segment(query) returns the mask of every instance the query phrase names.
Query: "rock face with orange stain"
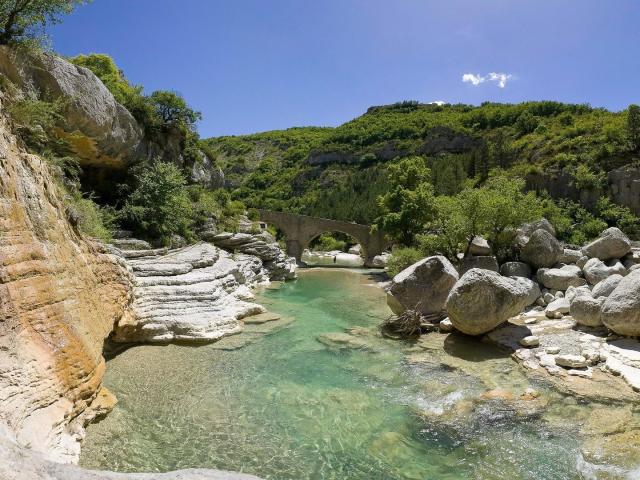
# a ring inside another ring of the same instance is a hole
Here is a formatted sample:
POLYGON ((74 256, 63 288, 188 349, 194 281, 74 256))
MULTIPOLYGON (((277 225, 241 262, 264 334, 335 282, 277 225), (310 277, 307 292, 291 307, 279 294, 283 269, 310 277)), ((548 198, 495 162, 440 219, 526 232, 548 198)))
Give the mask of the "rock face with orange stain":
POLYGON ((61 193, 46 163, 39 157, 25 153, 9 130, 0 107, 0 431, 22 445, 46 454, 48 458, 66 462, 73 462, 79 453, 84 424, 96 415, 103 415, 116 401, 102 386, 105 363, 102 354, 103 343, 115 324, 129 314, 131 278, 121 259, 107 253, 103 246, 81 236, 68 220, 61 193))

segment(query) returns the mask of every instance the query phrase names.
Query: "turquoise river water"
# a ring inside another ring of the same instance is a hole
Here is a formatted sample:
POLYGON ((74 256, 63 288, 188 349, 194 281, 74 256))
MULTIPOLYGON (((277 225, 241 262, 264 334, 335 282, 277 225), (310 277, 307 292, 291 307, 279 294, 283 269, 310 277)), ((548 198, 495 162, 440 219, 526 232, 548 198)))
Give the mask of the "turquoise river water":
POLYGON ((129 472, 204 467, 247 472, 265 479, 382 479, 503 479, 568 480, 582 478, 577 472, 579 452, 575 419, 583 412, 580 406, 530 383, 507 355, 470 339, 444 340, 439 349, 436 332, 430 341, 405 342, 382 337, 377 326, 390 313, 374 276, 364 271, 314 269, 302 272, 299 280, 259 293, 258 300, 271 311, 282 315, 284 320, 257 326, 247 326, 246 332, 206 346, 141 346, 128 349, 109 361, 104 384, 119 398, 119 403, 105 419, 89 427, 80 463, 85 467, 129 472), (498 400, 477 401, 487 391, 510 391, 517 397, 529 386, 538 389, 546 400, 542 410, 537 400, 522 408, 498 400))

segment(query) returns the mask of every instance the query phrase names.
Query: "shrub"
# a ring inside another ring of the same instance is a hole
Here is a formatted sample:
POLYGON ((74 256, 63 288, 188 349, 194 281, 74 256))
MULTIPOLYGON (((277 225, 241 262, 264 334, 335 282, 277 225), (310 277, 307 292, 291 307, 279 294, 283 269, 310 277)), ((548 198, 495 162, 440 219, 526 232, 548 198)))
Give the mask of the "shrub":
POLYGON ((598 191, 602 191, 606 185, 606 172, 594 172, 587 164, 579 164, 573 173, 575 185, 580 189, 590 189, 598 191))
POLYGON ((401 248, 394 248, 387 263, 387 271, 391 276, 395 276, 403 270, 425 257, 424 256, 421 251, 416 248, 406 247, 401 248))
POLYGON ((191 201, 185 188, 186 180, 176 166, 170 163, 157 162, 145 169, 139 167, 134 174, 137 185, 127 200, 122 211, 123 215, 128 221, 132 228, 146 237, 160 240, 164 243, 168 242, 171 234, 179 234, 186 238, 192 238, 193 213, 191 201))
POLYGON ((55 140, 50 133, 57 121, 61 119, 61 114, 64 104, 62 99, 58 99, 52 102, 36 99, 25 98, 12 102, 7 109, 11 119, 15 126, 20 137, 24 140, 28 147, 40 153, 44 152, 48 148, 52 147, 55 140))
POLYGON ((311 246, 312 250, 317 251, 333 251, 337 250, 342 251, 346 251, 348 245, 346 241, 338 238, 329 233, 324 233, 319 236, 311 242, 311 246))

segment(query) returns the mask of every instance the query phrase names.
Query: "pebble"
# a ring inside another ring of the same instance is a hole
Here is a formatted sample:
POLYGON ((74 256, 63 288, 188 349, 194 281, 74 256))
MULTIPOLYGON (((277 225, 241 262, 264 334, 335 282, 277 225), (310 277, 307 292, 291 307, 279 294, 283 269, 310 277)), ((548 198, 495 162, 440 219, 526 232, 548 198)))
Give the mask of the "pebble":
POLYGON ((545 349, 546 353, 552 355, 556 355, 560 353, 560 348, 555 346, 550 346, 545 349))
POLYGON ((565 355, 558 355, 555 359, 556 364, 563 367, 570 368, 585 368, 588 366, 587 359, 581 355, 577 355, 567 354, 565 355))
POLYGON ((533 324, 537 322, 537 318, 526 318, 524 321, 525 324, 530 325, 528 324, 533 324))
POLYGON ((592 378, 592 370, 589 368, 585 370, 581 370, 571 369, 567 371, 567 374, 573 376, 577 376, 583 378, 592 378))
POLYGON ((534 335, 530 335, 523 338, 519 340, 519 344, 524 347, 535 347, 539 346, 539 339, 538 337, 534 335))

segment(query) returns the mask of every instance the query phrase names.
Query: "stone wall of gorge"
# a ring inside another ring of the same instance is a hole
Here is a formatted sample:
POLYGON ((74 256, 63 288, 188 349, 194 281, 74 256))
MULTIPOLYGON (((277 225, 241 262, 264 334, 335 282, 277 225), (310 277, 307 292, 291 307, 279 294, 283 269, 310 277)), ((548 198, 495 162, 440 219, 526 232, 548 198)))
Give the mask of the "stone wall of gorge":
POLYGON ((107 252, 102 245, 81 236, 69 220, 55 176, 45 161, 25 151, 11 132, 3 112, 0 97, 0 432, 23 446, 45 453, 48 458, 65 462, 73 462, 79 453, 84 424, 94 416, 106 412, 115 399, 101 386, 105 367, 102 351, 104 340, 112 330, 115 323, 128 314, 131 300, 131 278, 121 260, 107 252))

